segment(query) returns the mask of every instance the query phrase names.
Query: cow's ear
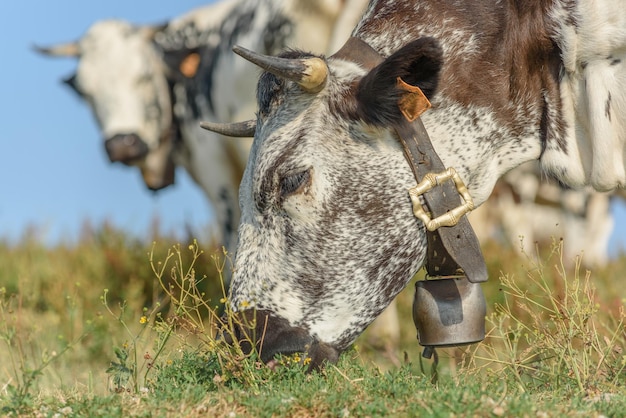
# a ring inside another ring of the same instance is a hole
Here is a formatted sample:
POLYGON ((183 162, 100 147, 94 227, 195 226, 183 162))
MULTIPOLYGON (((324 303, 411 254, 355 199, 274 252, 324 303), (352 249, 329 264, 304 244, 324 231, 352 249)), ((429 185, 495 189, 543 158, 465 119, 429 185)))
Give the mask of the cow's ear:
POLYGON ((192 49, 187 49, 175 51, 168 51, 164 52, 164 60, 169 70, 175 74, 180 75, 186 78, 193 78, 196 74, 200 65, 200 56, 198 48, 194 48, 192 49))
POLYGON ((443 58, 441 48, 434 38, 421 38, 406 45, 369 72, 359 83, 356 95, 358 116, 366 122, 376 125, 388 125, 397 122, 399 118, 405 117, 410 120, 414 120, 424 111, 430 107, 429 98, 435 94, 443 58))
POLYGON ((76 74, 72 74, 72 75, 67 77, 63 79, 62 80, 63 83, 71 88, 79 97, 84 98, 84 96, 81 90, 76 79, 76 74))

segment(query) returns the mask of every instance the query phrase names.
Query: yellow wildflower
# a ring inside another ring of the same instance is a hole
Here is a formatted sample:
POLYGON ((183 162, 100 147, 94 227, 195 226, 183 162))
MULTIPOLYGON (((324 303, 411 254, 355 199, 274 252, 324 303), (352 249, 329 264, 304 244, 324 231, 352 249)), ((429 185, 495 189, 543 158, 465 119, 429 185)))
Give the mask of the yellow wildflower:
POLYGON ((143 324, 147 323, 148 319, 145 315, 141 317, 139 322, 142 324, 143 324))

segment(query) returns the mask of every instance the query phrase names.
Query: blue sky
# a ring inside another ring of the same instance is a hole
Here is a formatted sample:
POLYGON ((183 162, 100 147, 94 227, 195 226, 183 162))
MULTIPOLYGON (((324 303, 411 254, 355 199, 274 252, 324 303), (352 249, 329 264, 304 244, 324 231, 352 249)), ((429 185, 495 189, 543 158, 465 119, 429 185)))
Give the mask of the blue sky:
MULTIPOLYGON (((0 2, 0 14, 4 19, 0 29, 3 56, 0 71, 2 83, 0 106, 0 150, 2 157, 0 168, 0 238, 18 239, 28 225, 38 227, 44 240, 51 243, 73 239, 86 219, 97 225, 106 220, 139 236, 145 236, 153 219, 158 216, 165 231, 183 232, 186 224, 201 232, 211 220, 210 208, 203 195, 182 169, 177 172, 177 184, 154 195, 144 187, 138 170, 108 163, 97 127, 87 106, 59 80, 74 72, 75 61, 71 59, 52 59, 35 54, 30 47, 34 44, 46 45, 78 39, 94 21, 106 18, 121 18, 137 23, 160 23, 208 2, 199 0, 164 1, 144 0, 113 0, 103 1, 65 0, 49 1, 24 0, 0 2)), ((626 211, 624 203, 613 208, 617 219, 611 247, 613 253, 626 246, 626 211)))

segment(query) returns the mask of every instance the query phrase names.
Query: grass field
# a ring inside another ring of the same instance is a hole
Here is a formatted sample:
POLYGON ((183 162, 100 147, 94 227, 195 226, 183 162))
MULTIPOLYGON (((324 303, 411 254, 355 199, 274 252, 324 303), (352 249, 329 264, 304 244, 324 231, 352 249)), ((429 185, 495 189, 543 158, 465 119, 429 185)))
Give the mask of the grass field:
POLYGON ((297 416, 434 416, 523 416, 534 417, 579 416, 626 416, 626 287, 624 279, 626 256, 619 257, 606 267, 589 272, 572 260, 561 260, 560 242, 545 245, 523 257, 497 243, 484 244, 491 279, 483 286, 488 302, 486 341, 466 347, 438 350, 438 364, 421 357, 410 313, 414 287, 411 283, 398 299, 402 321, 402 341, 391 357, 370 345, 365 334, 339 361, 320 372, 306 374, 298 358, 283 358, 277 370, 271 371, 256 360, 212 337, 216 324, 215 313, 223 314, 224 293, 219 271, 231 267, 222 253, 190 240, 178 243, 155 232, 148 242, 140 241, 108 225, 86 227, 77 243, 45 247, 33 236, 25 235, 17 244, 0 240, 0 405, 3 415, 55 417, 66 416, 297 416))

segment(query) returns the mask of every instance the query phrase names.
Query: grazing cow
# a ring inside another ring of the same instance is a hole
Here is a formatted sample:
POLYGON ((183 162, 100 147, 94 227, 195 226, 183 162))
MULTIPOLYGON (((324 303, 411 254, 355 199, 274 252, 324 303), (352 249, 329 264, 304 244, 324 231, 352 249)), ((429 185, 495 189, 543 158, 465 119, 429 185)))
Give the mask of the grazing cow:
MULTIPOLYGON (((254 80, 256 69, 232 58, 229 49, 234 42, 267 53, 277 52, 287 43, 318 50, 335 50, 348 35, 345 31, 365 6, 364 0, 347 0, 344 5, 331 1, 311 3, 302 24, 298 3, 286 13, 287 21, 307 29, 293 32, 284 38, 275 34, 283 32, 285 27, 277 24, 282 18, 278 8, 268 13, 270 4, 229 0, 193 11, 160 27, 138 27, 122 21, 105 21, 94 24, 80 41, 43 50, 49 54, 77 57, 79 61, 76 74, 67 80, 91 106, 101 127, 107 152, 111 160, 137 166, 142 172, 146 185, 155 191, 174 182, 174 165, 184 166, 206 194, 214 208, 219 228, 216 235, 217 241, 232 248, 239 214, 236 192, 247 156, 248 142, 202 138, 197 132, 199 118, 229 120, 238 117, 252 116, 253 84, 239 83, 254 80), (249 18, 256 8, 255 23, 251 25, 249 18), (329 47, 323 45, 330 36, 329 47), (265 35, 257 36, 262 28, 265 35), (307 35, 316 32, 315 38, 307 35)), ((573 237, 581 237, 581 246, 573 245, 570 238, 566 238, 566 249, 571 248, 574 254, 585 247, 585 260, 604 260, 610 228, 598 230, 596 220, 563 212, 558 208, 546 208, 535 204, 535 198, 525 193, 521 202, 508 198, 510 194, 500 193, 501 199, 491 201, 494 208, 488 212, 490 226, 496 220, 506 225, 519 214, 550 214, 549 220, 535 229, 536 219, 523 234, 526 243, 534 241, 538 231, 554 231, 555 223, 579 226, 573 237)), ((393 309, 386 312, 384 321, 378 321, 378 332, 369 332, 373 344, 384 346, 392 352, 399 337, 398 316, 393 309)), ((510 240, 516 246, 519 229, 512 230, 510 240)), ((506 190, 520 188, 517 179, 506 190)), ((596 211, 601 218, 609 214, 596 211)), ((527 181, 537 181, 537 177, 529 177, 527 181)))
POLYGON ((79 41, 47 48, 39 48, 40 52, 55 56, 76 57, 78 61, 77 73, 65 80, 91 107, 102 132, 105 148, 111 161, 138 167, 148 189, 157 190, 175 183, 175 166, 183 166, 206 194, 213 208, 218 228, 214 235, 215 241, 227 248, 234 248, 239 215, 237 191, 250 146, 249 140, 235 142, 216 136, 208 139, 198 126, 199 119, 222 120, 253 116, 256 70, 233 58, 231 48, 236 43, 266 54, 275 54, 289 45, 322 52, 350 34, 334 23, 350 20, 356 6, 360 15, 365 7, 365 0, 225 0, 215 4, 195 10, 162 26, 136 26, 120 20, 108 20, 95 23, 79 41))
MULTIPOLYGON (((314 368, 337 358, 389 303, 427 261, 427 230, 437 229, 439 222, 427 219, 423 204, 436 215, 447 212, 436 202, 453 194, 430 175, 416 188, 416 173, 440 159, 457 185, 465 203, 445 215, 443 224, 453 224, 458 214, 486 201, 500 176, 527 161, 538 160, 542 170, 566 186, 610 190, 626 184, 624 161, 626 90, 626 9, 617 0, 451 1, 373 0, 345 46, 328 58, 298 51, 286 51, 278 57, 263 56, 237 47, 236 52, 264 69, 257 86, 258 117, 237 134, 254 134, 254 140, 240 189, 241 222, 229 303, 243 320, 239 332, 259 337, 254 341, 266 363, 279 353, 305 352, 314 368), (438 157, 428 151, 428 135, 438 157), (435 189, 421 196, 429 184, 435 189)), ((476 281, 484 280, 482 268, 469 262, 465 273, 476 281)), ((436 232, 445 237, 458 226, 441 226, 436 232)), ((206 125, 226 133, 232 126, 206 125)), ((471 243, 471 236, 455 238, 471 243)))

